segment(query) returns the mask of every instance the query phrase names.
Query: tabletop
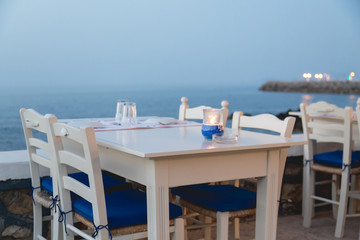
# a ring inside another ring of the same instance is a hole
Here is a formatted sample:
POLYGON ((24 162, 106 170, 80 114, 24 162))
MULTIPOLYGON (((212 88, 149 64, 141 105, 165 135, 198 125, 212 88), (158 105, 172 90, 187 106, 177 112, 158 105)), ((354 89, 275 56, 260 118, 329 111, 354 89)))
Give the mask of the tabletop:
POLYGON ((288 147, 298 145, 302 145, 306 143, 303 139, 296 139, 281 137, 280 136, 242 130, 238 130, 226 129, 226 134, 230 132, 234 134, 238 134, 238 141, 235 143, 216 143, 211 141, 205 140, 201 133, 201 126, 192 126, 190 127, 164 128, 112 131, 100 132, 96 132, 96 137, 99 145, 118 150, 141 157, 159 157, 191 154, 245 150, 267 148, 288 147))

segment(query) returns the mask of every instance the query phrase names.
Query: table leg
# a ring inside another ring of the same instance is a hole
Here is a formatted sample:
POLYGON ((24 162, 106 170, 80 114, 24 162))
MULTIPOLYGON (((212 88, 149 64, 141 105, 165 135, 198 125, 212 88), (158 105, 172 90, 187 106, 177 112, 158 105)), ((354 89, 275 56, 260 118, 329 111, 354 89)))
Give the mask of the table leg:
POLYGON ((147 171, 148 184, 147 187, 147 208, 148 230, 148 240, 169 240, 169 199, 168 176, 168 169, 166 161, 149 161, 147 171))
POLYGON ((269 150, 267 158, 267 172, 266 176, 260 179, 257 185, 257 194, 256 217, 256 231, 255 236, 256 240, 275 240, 276 236, 278 211, 279 202, 278 204, 279 182, 279 166, 280 150, 269 150))

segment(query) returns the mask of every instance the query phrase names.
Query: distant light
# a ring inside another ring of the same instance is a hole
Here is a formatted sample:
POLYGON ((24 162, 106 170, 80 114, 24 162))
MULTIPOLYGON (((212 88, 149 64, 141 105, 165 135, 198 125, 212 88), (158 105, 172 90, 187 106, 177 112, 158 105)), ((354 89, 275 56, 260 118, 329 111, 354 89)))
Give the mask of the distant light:
POLYGON ((350 74, 350 77, 354 77, 355 75, 354 71, 353 73, 352 71, 350 74))
POLYGON ((324 78, 327 80, 325 81, 330 81, 330 74, 324 73, 324 78))
POLYGON ((303 73, 303 78, 305 78, 308 83, 309 80, 312 76, 312 74, 310 73, 303 73))
POLYGON ((318 79, 319 82, 323 77, 323 74, 319 73, 320 74, 315 74, 315 78, 318 79))

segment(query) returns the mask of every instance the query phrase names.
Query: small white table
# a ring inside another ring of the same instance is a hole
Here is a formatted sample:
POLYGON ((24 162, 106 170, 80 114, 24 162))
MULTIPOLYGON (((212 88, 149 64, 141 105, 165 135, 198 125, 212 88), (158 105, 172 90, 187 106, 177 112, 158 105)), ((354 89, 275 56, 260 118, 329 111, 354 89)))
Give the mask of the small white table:
POLYGON ((102 168, 108 171, 144 185, 147 189, 147 207, 149 240, 169 240, 169 188, 177 186, 255 177, 260 177, 257 188, 256 239, 276 239, 278 208, 278 201, 283 171, 286 159, 286 154, 289 147, 296 145, 303 145, 307 142, 300 140, 295 140, 278 136, 240 130, 238 142, 233 144, 221 144, 205 141, 202 135, 200 126, 189 127, 146 129, 96 132, 102 168))

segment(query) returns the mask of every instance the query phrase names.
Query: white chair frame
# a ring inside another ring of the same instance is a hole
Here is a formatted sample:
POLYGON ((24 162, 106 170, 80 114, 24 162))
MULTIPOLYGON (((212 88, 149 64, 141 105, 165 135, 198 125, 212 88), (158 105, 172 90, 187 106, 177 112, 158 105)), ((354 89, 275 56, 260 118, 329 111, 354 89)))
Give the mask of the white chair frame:
MULTIPOLYGON (((61 141, 54 141, 58 143, 55 148, 57 156, 57 166, 59 178, 59 190, 61 198, 61 208, 63 212, 70 212, 72 209, 72 204, 70 196, 70 190, 85 199, 92 204, 94 226, 107 225, 107 219, 105 199, 99 155, 94 130, 92 127, 76 129, 68 125, 60 123, 56 123, 52 125, 52 132, 51 137, 55 139, 61 139, 61 141), (87 174, 89 179, 89 187, 85 186, 74 179, 68 176, 67 166, 73 167, 87 174), (79 156, 76 152, 69 149, 64 149, 62 141, 66 139, 82 146, 84 156, 79 156)), ((75 233, 86 239, 93 240, 103 240, 109 238, 109 233, 107 229, 102 229, 98 231, 98 235, 94 238, 78 228, 74 226, 72 217, 68 219, 64 230, 70 230, 69 234, 63 233, 64 239, 69 240, 73 240, 75 233)), ((176 218, 174 227, 170 227, 170 231, 174 233, 174 240, 182 240, 184 237, 184 222, 182 218, 176 218)), ((113 236, 113 239, 140 239, 148 237, 146 230, 128 235, 121 235, 113 236)))
MULTIPOLYGON (((203 120, 203 110, 206 109, 212 109, 213 107, 203 105, 191 108, 189 108, 188 102, 188 98, 186 97, 182 97, 181 100, 181 104, 179 108, 179 120, 203 120)), ((228 105, 229 107, 229 102, 225 100, 224 99, 221 103, 223 126, 226 126, 227 121, 229 112, 228 105)), ((210 239, 211 235, 211 231, 210 227, 206 228, 205 229, 205 239, 210 239)), ((211 226, 212 219, 209 217, 204 216, 204 222, 210 226, 211 226)), ((187 238, 187 230, 185 230, 185 238, 187 238)), ((197 214, 194 214, 190 216, 194 216, 197 214)))
MULTIPOLYGON (((232 127, 233 131, 237 132, 240 128, 252 128, 257 129, 268 130, 273 132, 278 133, 282 136, 287 137, 291 137, 295 121, 295 117, 288 117, 283 120, 278 119, 278 118, 271 114, 262 114, 254 116, 243 116, 243 112, 234 112, 232 120, 232 127)), ((230 212, 217 212, 216 215, 217 240, 221 240, 228 239, 228 235, 229 221, 230 212)), ((211 218, 207 217, 205 219, 205 223, 200 223, 198 227, 196 226, 190 226, 189 229, 194 228, 205 228, 204 239, 209 240, 211 239, 210 227, 212 226, 211 222, 211 218)), ((233 230, 235 239, 240 239, 240 235, 239 218, 233 218, 233 230)), ((280 152, 281 156, 280 159, 286 162, 287 151, 289 150, 285 149, 280 152)), ((285 162, 280 164, 281 167, 280 172, 283 174, 285 162)), ((239 187, 239 183, 237 179, 235 182, 235 186, 239 187)), ((280 181, 282 178, 282 174, 279 175, 280 181)), ((280 190, 279 188, 278 196, 280 197, 280 190)), ((176 201, 181 201, 178 197, 176 201)), ((207 210, 203 212, 209 212, 207 210)))
POLYGON ((311 227, 311 220, 314 215, 314 207, 329 204, 333 204, 334 217, 336 217, 335 237, 342 238, 344 234, 345 218, 353 214, 346 214, 348 205, 349 196, 349 187, 351 156, 353 143, 352 142, 352 131, 353 111, 351 107, 340 108, 327 102, 321 101, 307 106, 307 104, 301 104, 300 109, 302 121, 303 131, 308 144, 304 146, 304 172, 303 195, 303 213, 304 217, 303 224, 304 227, 311 227), (343 144, 343 157, 342 161, 344 170, 338 167, 330 168, 334 171, 333 176, 331 181, 324 181, 315 183, 315 171, 323 171, 316 167, 322 164, 314 164, 312 160, 317 142, 331 142, 343 144), (321 197, 315 195, 315 185, 327 184, 332 182, 332 199, 328 199, 321 197), (339 185, 339 180, 337 175, 341 175, 341 181, 339 199, 337 194, 339 185), (315 199, 324 202, 316 205, 314 203, 315 199))
POLYGON ((50 138, 50 124, 57 122, 56 118, 49 115, 44 116, 32 109, 21 108, 20 110, 20 114, 24 132, 30 164, 31 182, 33 190, 32 194, 34 199, 33 212, 33 240, 41 239, 42 240, 46 239, 42 234, 42 222, 51 220, 51 231, 52 239, 57 239, 61 237, 60 225, 58 221, 58 211, 51 210, 51 216, 42 217, 42 206, 49 208, 52 202, 49 198, 49 195, 41 192, 41 181, 39 168, 44 167, 50 169, 50 176, 52 177, 53 191, 53 198, 58 195, 57 178, 56 170, 55 151, 53 145, 49 140, 50 138), (46 142, 33 136, 33 130, 35 130, 46 134, 48 141, 46 142), (45 154, 39 154, 39 150, 47 153, 45 154), (48 157, 44 155, 49 155, 48 157))
MULTIPOLYGON (((292 117, 287 117, 283 120, 278 119, 277 117, 271 114, 261 114, 253 116, 244 116, 242 112, 238 111, 233 113, 232 124, 232 129, 237 130, 243 128, 251 128, 265 130, 280 134, 280 136, 287 137, 291 137, 295 123, 296 118, 292 117)), ((234 229, 235 239, 237 236, 240 240, 239 223, 239 219, 235 217, 234 222, 234 229)), ((280 163, 279 166, 280 167, 279 172, 279 182, 283 182, 282 181, 285 165, 285 163, 280 163)), ((281 151, 280 159, 286 161, 286 158, 288 150, 287 149, 281 151)), ((278 193, 278 197, 280 202, 281 188, 280 186, 278 193)), ((239 182, 237 179, 235 182, 235 186, 239 187, 239 182)))
MULTIPOLYGON (((359 124, 360 116, 360 99, 359 97, 357 101, 356 111, 356 115, 358 122, 358 126, 359 132, 360 134, 360 122, 359 124)), ((353 197, 352 198, 360 200, 360 192, 359 190, 357 191, 354 190, 349 192, 349 196, 353 197)), ((360 226, 359 229, 359 237, 358 239, 360 240, 360 226)), ((352 181, 357 181, 354 179, 352 179, 352 181)))

